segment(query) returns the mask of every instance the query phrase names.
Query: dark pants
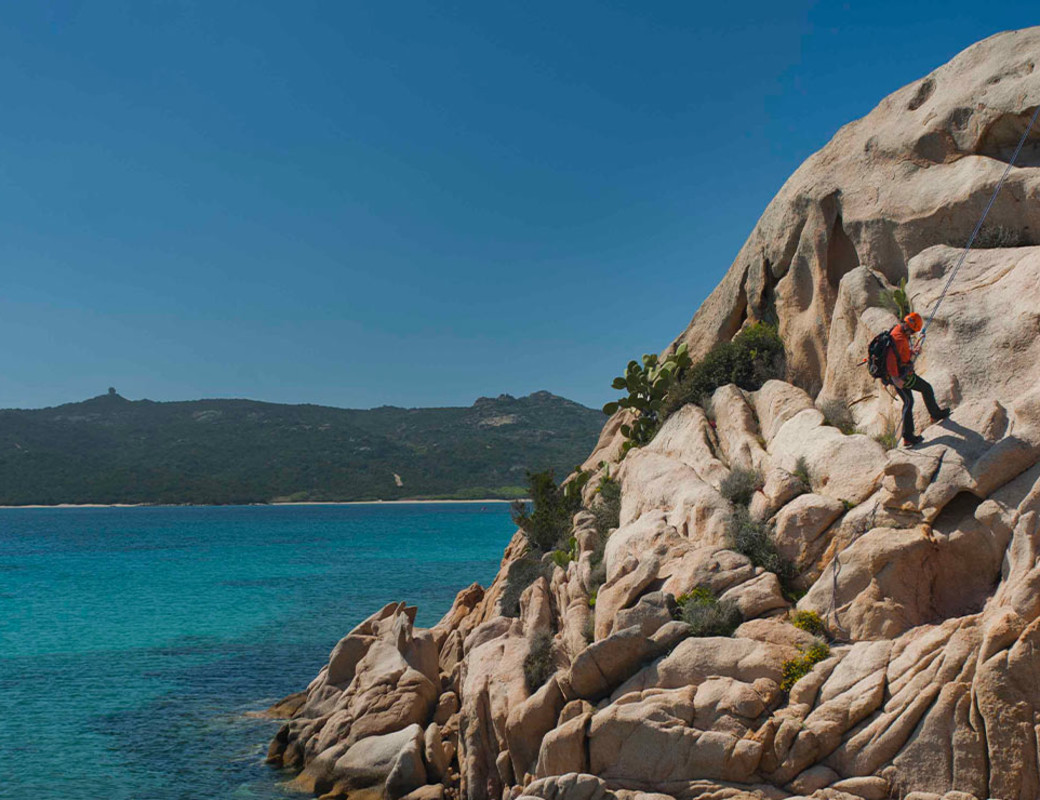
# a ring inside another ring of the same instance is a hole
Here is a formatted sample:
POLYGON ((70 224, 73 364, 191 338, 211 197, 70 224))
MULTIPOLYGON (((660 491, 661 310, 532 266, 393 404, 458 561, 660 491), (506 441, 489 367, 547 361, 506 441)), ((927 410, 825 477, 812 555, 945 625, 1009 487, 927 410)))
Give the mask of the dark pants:
POLYGON ((933 388, 928 382, 915 374, 906 377, 903 388, 895 387, 904 403, 903 418, 903 436, 905 440, 911 438, 915 435, 913 415, 914 400, 912 392, 916 391, 921 393, 932 420, 938 419, 942 412, 936 401, 933 388))

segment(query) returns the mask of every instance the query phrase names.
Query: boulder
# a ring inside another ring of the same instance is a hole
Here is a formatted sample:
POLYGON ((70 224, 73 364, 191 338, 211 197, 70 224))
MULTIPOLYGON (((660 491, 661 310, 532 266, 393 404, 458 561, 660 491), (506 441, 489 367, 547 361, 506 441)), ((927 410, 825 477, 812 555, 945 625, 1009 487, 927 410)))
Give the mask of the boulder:
POLYGON ((717 731, 703 731, 692 727, 695 711, 693 695, 689 687, 669 692, 645 695, 637 702, 614 703, 593 717, 588 734, 590 772, 607 779, 620 779, 654 785, 672 781, 712 778, 747 781, 757 768, 761 752, 760 743, 717 731))
POLYGON ((729 589, 719 597, 720 601, 732 601, 737 605, 744 619, 750 619, 788 608, 789 604, 783 596, 780 584, 775 574, 768 572, 764 572, 755 578, 729 589))
POLYGON ((541 798, 541 800, 615 800, 616 796, 607 786, 603 780, 593 775, 577 773, 568 773, 551 776, 534 781, 524 789, 522 797, 541 798))
POLYGON ((821 549, 817 544, 820 537, 841 515, 845 509, 845 504, 840 500, 814 493, 800 495, 783 507, 776 516, 774 537, 779 551, 783 556, 803 569, 812 564, 821 549))
POLYGON ((394 800, 402 797, 426 783, 426 773, 423 760, 424 745, 422 728, 418 725, 412 725, 401 730, 387 734, 367 737, 356 742, 340 757, 336 760, 334 768, 338 791, 383 785, 385 796, 394 800))
POLYGON ((645 594, 641 597, 636 605, 628 609, 621 610, 616 616, 615 629, 622 630, 632 627, 637 627, 643 636, 649 637, 661 627, 674 619, 678 609, 674 597, 670 594, 658 591, 645 594))
POLYGON ((807 464, 812 491, 840 502, 858 504, 871 495, 880 482, 887 460, 885 450, 870 437, 858 434, 846 436, 836 428, 825 425, 823 414, 815 409, 807 409, 798 413, 783 425, 769 444, 769 452, 778 466, 790 473, 796 473, 800 462, 807 464))
POLYGON ((544 736, 555 727, 564 703, 564 696, 556 677, 554 676, 522 703, 511 710, 506 722, 506 741, 514 775, 520 776, 533 771, 544 736))
POLYGON ((672 652, 643 669, 613 692, 614 700, 632 691, 644 691, 652 688, 669 689, 697 685, 712 677, 726 677, 752 682, 760 678, 766 678, 779 684, 782 678, 782 662, 797 655, 797 650, 780 645, 746 639, 736 639, 717 637, 690 637, 679 643, 672 652))
POLYGON ((610 693, 615 687, 631 675, 645 662, 660 652, 655 642, 643 634, 637 625, 617 632, 588 646, 574 661, 567 676, 565 694, 568 700, 580 698, 595 701, 610 693))

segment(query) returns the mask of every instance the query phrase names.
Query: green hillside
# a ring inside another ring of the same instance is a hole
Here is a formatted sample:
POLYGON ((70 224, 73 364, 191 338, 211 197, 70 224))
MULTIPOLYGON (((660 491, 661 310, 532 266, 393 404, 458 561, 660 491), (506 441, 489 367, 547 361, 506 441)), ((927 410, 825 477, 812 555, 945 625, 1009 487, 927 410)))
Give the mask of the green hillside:
POLYGON ((79 503, 187 503, 214 504, 304 500, 322 501, 438 497, 466 498, 518 496, 525 482, 525 471, 552 467, 562 477, 590 453, 604 419, 601 413, 543 391, 524 397, 479 398, 472 407, 409 409, 395 407, 355 410, 309 405, 285 405, 243 400, 204 400, 185 402, 130 401, 113 392, 86 401, 40 410, 0 410, 0 505, 79 503))

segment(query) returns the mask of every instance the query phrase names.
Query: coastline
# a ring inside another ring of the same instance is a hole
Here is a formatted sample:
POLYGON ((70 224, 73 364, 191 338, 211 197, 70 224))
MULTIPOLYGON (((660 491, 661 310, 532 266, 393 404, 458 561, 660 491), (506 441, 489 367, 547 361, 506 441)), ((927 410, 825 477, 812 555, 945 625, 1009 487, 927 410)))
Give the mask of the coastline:
MULTIPOLYGON (((421 504, 487 504, 512 503, 516 500, 497 498, 493 499, 406 499, 350 501, 284 501, 265 503, 243 504, 243 505, 260 507, 267 506, 338 506, 361 505, 379 505, 396 504, 400 505, 421 504)), ((233 507, 234 504, 219 505, 215 504, 184 504, 118 503, 116 504, 104 504, 0 505, 0 510, 11 509, 59 509, 122 508, 168 508, 185 507, 208 508, 233 507)))

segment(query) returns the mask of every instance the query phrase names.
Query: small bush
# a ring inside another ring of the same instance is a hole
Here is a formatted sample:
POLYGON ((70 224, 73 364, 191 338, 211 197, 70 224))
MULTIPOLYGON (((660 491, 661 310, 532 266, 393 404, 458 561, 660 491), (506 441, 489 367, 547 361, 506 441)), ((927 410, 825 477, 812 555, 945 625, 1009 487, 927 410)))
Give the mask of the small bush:
POLYGON ((894 432, 887 432, 875 435, 873 438, 887 451, 895 448, 898 444, 898 435, 894 432))
POLYGON ((548 631, 541 631, 535 635, 531 641, 529 652, 524 660, 523 668, 526 684, 529 691, 533 693, 547 681, 555 671, 555 666, 553 658, 553 637, 548 631))
POLYGON ((706 603, 715 601, 715 595, 708 589, 704 587, 695 587, 692 591, 683 594, 676 598, 676 603, 679 610, 678 613, 681 618, 681 610, 689 603, 706 603))
POLYGON ((883 306, 889 310, 901 320, 912 311, 912 304, 906 291, 906 278, 902 278, 897 288, 882 291, 880 298, 883 306))
POLYGON ((742 616, 736 604, 732 601, 720 601, 707 588, 699 587, 677 598, 678 617, 690 627, 691 635, 698 637, 723 636, 730 636, 743 620, 742 616))
POLYGON ((596 605, 598 593, 598 588, 595 588, 590 591, 588 600, 588 604, 589 608, 594 609, 596 605))
POLYGON ((837 400, 832 400, 825 403, 820 407, 820 411, 824 414, 824 421, 826 425, 837 428, 845 435, 851 435, 857 432, 855 421, 851 411, 845 404, 837 400))
POLYGON ((972 246, 979 249, 1008 248, 1026 246, 1030 244, 1029 238, 1024 231, 1000 225, 984 225, 974 241, 972 246))
POLYGON ((873 435, 873 439, 877 442, 887 451, 896 447, 899 443, 900 432, 898 423, 894 424, 888 424, 885 430, 881 433, 873 435))
POLYGON ((805 487, 807 492, 812 490, 812 483, 811 474, 806 460, 804 456, 800 456, 797 460, 793 476, 799 480, 805 487))
POLYGON ((720 492, 723 497, 735 505, 745 507, 749 505, 756 491, 763 487, 763 480, 760 472, 740 467, 734 467, 722 482, 720 488, 720 492))
POLYGON ((719 387, 732 383, 745 390, 757 390, 769 379, 785 377, 786 363, 783 343, 774 327, 760 322, 749 326, 730 341, 721 343, 714 348, 698 363, 689 368, 669 393, 662 411, 662 420, 687 403, 699 403, 719 387))
POLYGON ((796 658, 782 662, 782 679, 780 689, 785 692, 790 692, 795 683, 809 673, 815 665, 829 657, 831 648, 821 640, 817 640, 807 648, 796 658))
POLYGON ((530 504, 520 501, 514 502, 512 508, 513 520, 523 532, 531 547, 540 552, 548 552, 553 550, 566 539, 571 529, 573 516, 581 508, 581 490, 590 478, 590 474, 579 471, 575 477, 563 486, 556 486, 553 470, 534 473, 528 472, 530 504))
POLYGON ((511 564, 507 573, 505 588, 502 595, 501 603, 502 615, 508 617, 518 617, 520 610, 520 597, 525 589, 540 577, 548 577, 548 570, 545 564, 539 559, 529 554, 515 561, 511 564))
POLYGON ((790 592, 797 574, 792 564, 780 555, 767 524, 752 519, 747 509, 738 506, 730 517, 728 535, 729 544, 732 549, 746 556, 753 564, 776 574, 785 592, 790 592))
POLYGON ((577 540, 573 535, 568 540, 567 545, 567 549, 557 549, 552 552, 551 557, 553 563, 565 570, 571 561, 576 561, 579 556, 579 550, 577 540))
POLYGON ((605 540, 612 529, 616 529, 619 525, 620 518, 621 492, 620 484, 607 473, 600 481, 594 498, 591 504, 590 510, 595 519, 595 526, 601 538, 605 540))
POLYGON ((796 611, 790 616, 790 621, 792 625, 815 636, 821 637, 825 635, 825 629, 823 621, 819 614, 813 611, 796 611))
POLYGON ((622 409, 631 409, 636 413, 631 422, 620 425, 620 430, 626 439, 622 449, 625 454, 631 447, 645 445, 652 439, 660 424, 660 414, 666 397, 675 382, 691 364, 685 342, 661 362, 656 354, 645 354, 642 358, 642 366, 634 360, 629 362, 624 375, 616 377, 612 384, 612 389, 628 391, 628 395, 603 406, 604 413, 611 415, 622 409))

